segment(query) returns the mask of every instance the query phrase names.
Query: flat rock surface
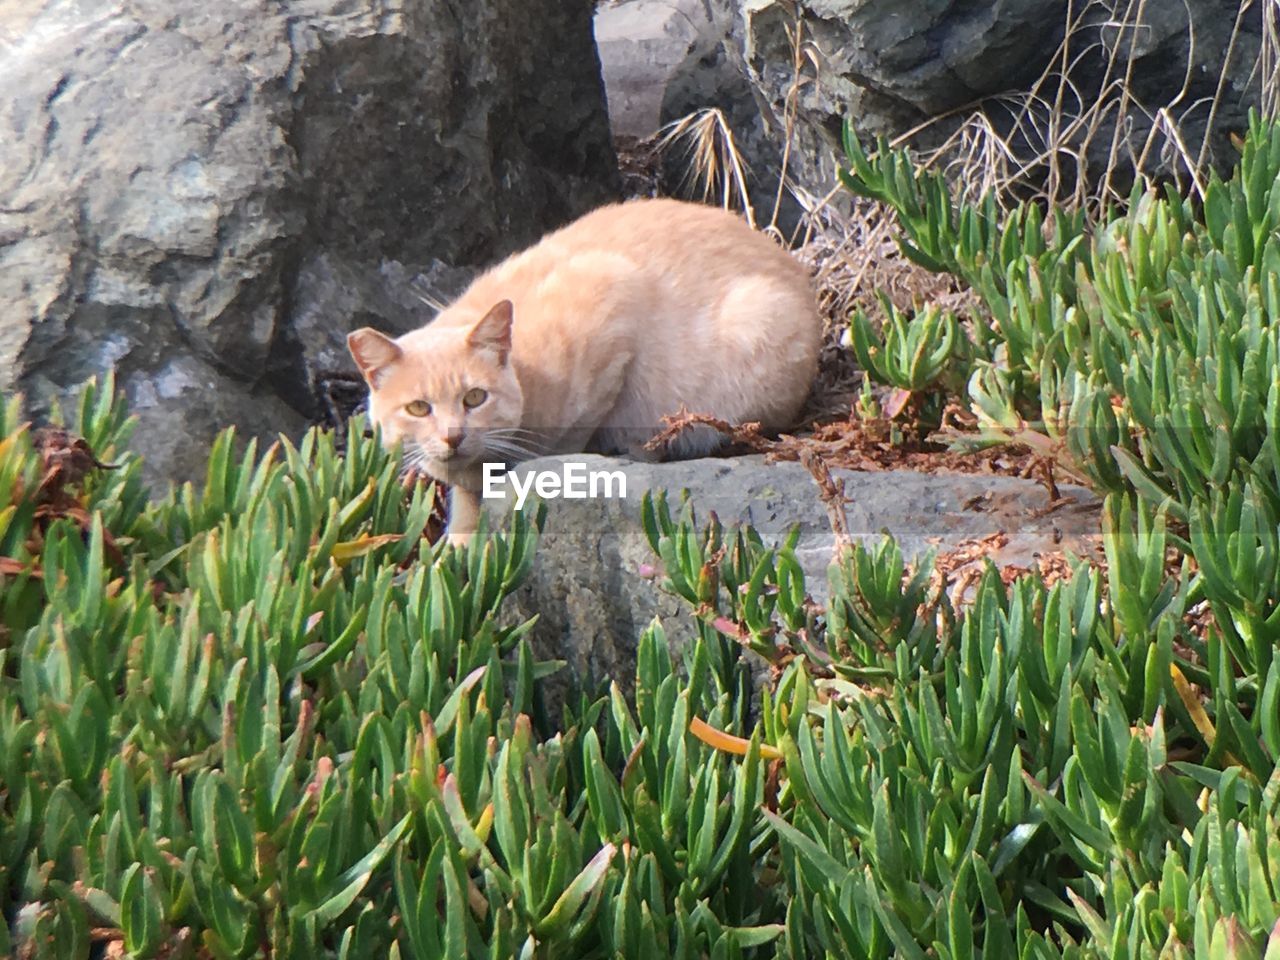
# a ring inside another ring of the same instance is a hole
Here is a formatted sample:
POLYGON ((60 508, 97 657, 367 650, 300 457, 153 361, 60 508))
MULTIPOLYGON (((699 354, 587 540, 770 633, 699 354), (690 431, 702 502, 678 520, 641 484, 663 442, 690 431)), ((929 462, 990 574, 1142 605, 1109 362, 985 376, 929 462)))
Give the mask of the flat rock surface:
MULTIPOLYGON (((826 570, 836 544, 815 481, 804 467, 795 462, 767 463, 762 455, 653 464, 586 455, 531 460, 516 469, 498 498, 485 501, 491 515, 515 509, 514 483, 537 471, 563 478, 566 464, 578 464, 584 490, 593 471, 620 472, 626 478, 626 496, 544 499, 548 512, 536 564, 528 581, 512 599, 514 613, 540 617, 534 641, 540 655, 564 658, 581 678, 614 679, 630 687, 637 637, 655 616, 662 618, 670 636, 677 642, 690 636, 687 604, 662 590, 647 568, 660 567, 639 525, 643 493, 666 489, 674 514, 686 489, 700 523, 713 511, 723 524, 750 523, 767 541, 778 542, 797 523, 801 531, 797 556, 805 571, 809 595, 820 604, 827 596, 826 570)), ((847 529, 856 540, 875 544, 886 533, 894 535, 910 559, 934 548, 943 553, 968 540, 1003 531, 1008 541, 989 556, 998 565, 1031 566, 1037 555, 1064 552, 1091 553, 1099 525, 1099 500, 1084 488, 1060 485, 1061 497, 1075 499, 1050 511, 1046 488, 1031 481, 1002 476, 835 470, 832 475, 845 484, 847 529)))

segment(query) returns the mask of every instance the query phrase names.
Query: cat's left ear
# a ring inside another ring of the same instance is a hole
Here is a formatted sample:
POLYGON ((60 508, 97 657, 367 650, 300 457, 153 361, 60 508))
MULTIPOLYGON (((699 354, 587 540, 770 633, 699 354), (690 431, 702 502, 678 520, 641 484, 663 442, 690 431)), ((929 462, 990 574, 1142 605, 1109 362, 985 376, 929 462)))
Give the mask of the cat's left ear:
POLYGON ((500 365, 506 365, 511 350, 512 340, 513 305, 510 300, 503 300, 494 306, 475 326, 468 335, 467 342, 472 348, 493 350, 497 355, 500 365))
POLYGON ((400 359, 403 351, 394 340, 376 330, 366 327, 350 333, 347 338, 348 348, 362 375, 370 387, 376 387, 375 377, 381 370, 400 359))

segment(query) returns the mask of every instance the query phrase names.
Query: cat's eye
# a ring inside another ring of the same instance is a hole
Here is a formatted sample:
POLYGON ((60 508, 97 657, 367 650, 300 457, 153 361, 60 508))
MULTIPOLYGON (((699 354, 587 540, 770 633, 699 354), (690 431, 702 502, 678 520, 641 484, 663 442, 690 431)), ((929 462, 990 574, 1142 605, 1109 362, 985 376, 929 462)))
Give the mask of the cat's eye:
POLYGON ((430 415, 431 411, 431 406, 428 402, 421 400, 415 400, 405 405, 404 409, 410 416, 419 417, 424 417, 430 415))
POLYGON ((488 397, 487 391, 481 388, 472 388, 463 396, 463 405, 469 409, 478 407, 486 401, 488 397))

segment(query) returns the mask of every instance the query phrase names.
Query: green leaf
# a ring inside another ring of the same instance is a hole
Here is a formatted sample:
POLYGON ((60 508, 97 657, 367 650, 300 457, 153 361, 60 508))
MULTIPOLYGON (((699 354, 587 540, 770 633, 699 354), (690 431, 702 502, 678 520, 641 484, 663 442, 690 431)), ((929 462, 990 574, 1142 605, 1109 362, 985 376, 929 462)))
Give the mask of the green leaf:
POLYGON ((125 873, 122 886, 121 911, 121 925, 126 949, 133 955, 146 955, 155 949, 162 941, 165 935, 163 921, 164 913, 158 892, 148 870, 136 862, 125 873))
POLYGON ((564 933, 583 908, 588 898, 597 888, 608 872, 617 848, 610 843, 603 846, 562 892, 550 910, 535 926, 538 936, 550 942, 564 933))
POLYGON ((350 907, 375 873, 401 840, 409 828, 411 815, 407 813, 378 843, 375 847, 339 877, 336 885, 337 889, 331 896, 306 915, 324 926, 331 923, 350 907))

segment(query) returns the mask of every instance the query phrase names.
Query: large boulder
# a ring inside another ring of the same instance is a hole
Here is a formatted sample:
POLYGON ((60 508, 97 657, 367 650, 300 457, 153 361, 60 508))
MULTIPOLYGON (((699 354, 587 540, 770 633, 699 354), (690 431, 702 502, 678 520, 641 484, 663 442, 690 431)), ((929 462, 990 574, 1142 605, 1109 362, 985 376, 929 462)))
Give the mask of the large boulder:
POLYGON ((345 331, 367 322, 400 331, 427 316, 405 285, 421 269, 485 264, 614 195, 616 175, 587 0, 400 0, 310 0, 303 2, 160 0, 34 0, 0 7, 0 352, 0 391, 24 390, 33 415, 82 380, 113 366, 142 424, 136 441, 156 476, 189 477, 201 470, 213 432, 235 422, 251 435, 295 431, 316 413, 308 381, 324 365, 345 361, 339 350, 345 331))
MULTIPOLYGON (((785 124, 749 80, 734 17, 726 5, 712 0, 613 0, 596 8, 595 31, 607 93, 610 118, 615 137, 645 140, 691 116, 717 109, 724 126, 717 133, 718 146, 727 153, 729 137, 744 166, 747 193, 756 222, 762 226, 775 222, 788 238, 800 223, 800 209, 789 192, 777 193, 782 172, 785 124)), ((668 145, 658 165, 662 193, 700 199, 705 192, 696 175, 695 136, 668 145)))
MULTIPOLYGON (((533 636, 538 655, 568 661, 569 676, 592 683, 615 680, 627 690, 633 679, 637 638, 655 617, 660 618, 674 644, 693 636, 688 604, 660 588, 660 565, 640 525, 640 507, 646 491, 666 491, 673 514, 678 512, 682 492, 687 490, 699 524, 713 512, 724 525, 751 524, 767 542, 777 543, 797 524, 801 533, 796 555, 806 575, 807 590, 818 604, 828 598, 827 572, 836 544, 816 483, 806 468, 795 462, 769 463, 760 455, 652 463, 582 454, 531 460, 512 471, 523 485, 531 473, 546 472, 563 477, 566 464, 576 464, 581 476, 619 471, 625 475, 625 497, 620 484, 596 484, 597 497, 543 499, 547 512, 536 563, 524 585, 508 600, 513 617, 539 617, 533 636)), ((894 535, 907 558, 918 559, 930 549, 945 553, 970 540, 1004 534, 978 552, 1000 566, 1034 567, 1038 557, 1067 552, 1090 557, 1097 551, 1099 500, 1085 489, 1064 484, 1058 489, 1065 502, 1052 510, 1046 489, 1034 482, 1006 476, 834 470, 831 474, 844 484, 846 526, 854 541, 877 544, 886 533, 894 535)), ((485 504, 497 518, 517 507, 515 485, 510 477, 485 504)))
MULTIPOLYGON (((1265 75, 1260 59, 1267 6, 1230 0, 1183 0, 1134 4, 1118 0, 1086 4, 1048 0, 704 0, 727 18, 726 37, 737 47, 753 85, 777 116, 786 117, 792 141, 789 170, 814 191, 832 183, 845 119, 862 138, 910 136, 915 146, 935 148, 977 112, 1020 158, 1040 156, 1045 149, 1046 107, 1058 114, 1062 147, 1085 156, 1083 171, 1090 179, 1102 176, 1115 153, 1120 163, 1112 182, 1122 187, 1132 155, 1142 152, 1153 123, 1162 125, 1144 159, 1147 172, 1186 177, 1185 149, 1196 157, 1207 139, 1207 157, 1229 167, 1235 155, 1228 136, 1244 129, 1248 106, 1258 104, 1265 75), (1014 122, 1032 89, 1039 95, 1037 116, 1014 122), (1089 123, 1070 124, 1102 103, 1089 123), (1117 115, 1123 117, 1121 132, 1113 137, 1117 115)), ((1035 166, 1025 173, 1032 188, 1043 171, 1035 166)))
POLYGON ((669 87, 682 82, 683 65, 692 54, 714 39, 702 0, 613 0, 598 5, 594 20, 594 33, 601 62, 612 132, 617 137, 646 138, 655 134, 664 123, 663 104, 669 87))

